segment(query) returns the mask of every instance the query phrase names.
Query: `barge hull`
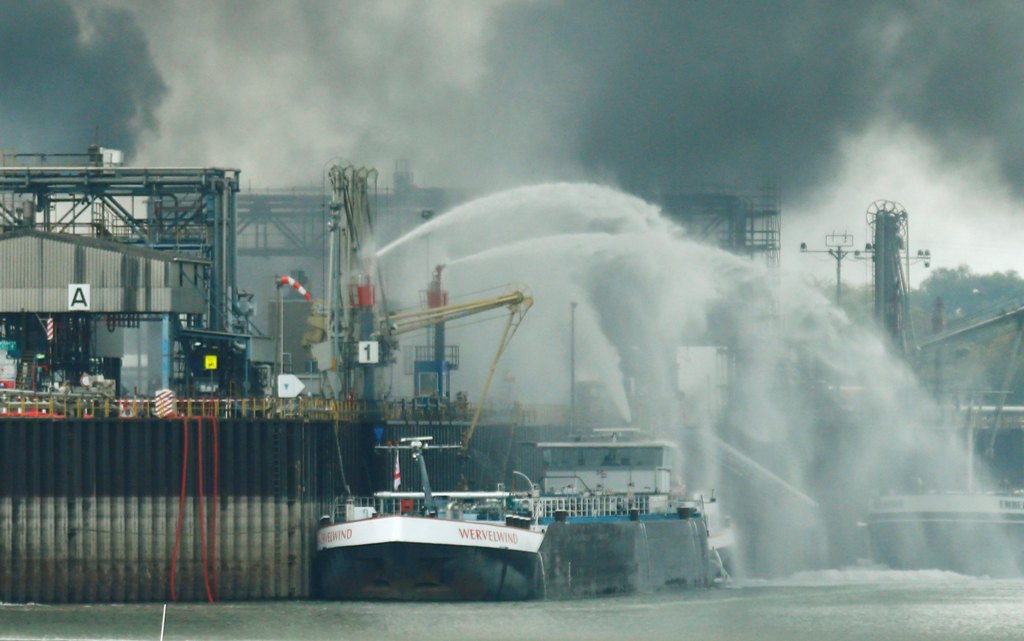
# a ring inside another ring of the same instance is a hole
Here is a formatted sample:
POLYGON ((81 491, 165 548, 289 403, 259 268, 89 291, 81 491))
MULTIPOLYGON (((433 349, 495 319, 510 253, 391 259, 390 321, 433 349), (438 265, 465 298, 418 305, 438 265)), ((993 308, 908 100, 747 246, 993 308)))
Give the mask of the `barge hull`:
POLYGON ((549 525, 538 553, 457 546, 401 542, 323 549, 318 552, 320 597, 331 600, 458 601, 507 601, 546 598, 561 599, 620 594, 643 593, 710 586, 713 582, 713 567, 710 562, 706 530, 702 518, 678 519, 556 522, 549 525))
POLYGON ((549 526, 540 550, 545 571, 545 590, 548 598, 573 598, 617 594, 643 593, 708 586, 712 583, 712 572, 707 541, 707 534, 703 518, 685 519, 656 519, 629 521, 553 523, 549 526))
POLYGON ((380 544, 322 549, 318 553, 318 581, 322 598, 333 600, 458 601, 510 601, 534 599, 542 596, 542 573, 539 556, 535 553, 514 550, 403 542, 380 543, 380 544))
POLYGON ((965 519, 962 513, 944 518, 937 514, 925 517, 869 521, 867 527, 872 558, 895 569, 914 570, 939 569, 970 575, 997 577, 1018 577, 1024 575, 1024 520, 993 519, 990 515, 979 515, 974 519, 965 519))

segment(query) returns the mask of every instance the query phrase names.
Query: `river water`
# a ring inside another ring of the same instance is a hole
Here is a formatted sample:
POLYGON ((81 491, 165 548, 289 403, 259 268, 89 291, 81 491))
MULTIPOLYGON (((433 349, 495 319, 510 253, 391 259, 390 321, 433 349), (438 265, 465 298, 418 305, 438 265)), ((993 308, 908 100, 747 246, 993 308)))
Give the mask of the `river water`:
MULTIPOLYGON (((726 588, 675 593, 568 601, 486 604, 408 604, 301 602, 205 604, 170 604, 164 638, 169 640, 358 640, 540 640, 744 640, 777 641, 830 640, 929 640, 1017 639, 1024 635, 1024 580, 991 580, 935 571, 907 572, 867 569, 853 569, 804 573, 773 581, 739 581, 726 588)), ((162 605, 0 605, 0 640, 108 639, 127 640, 159 639, 162 605)))

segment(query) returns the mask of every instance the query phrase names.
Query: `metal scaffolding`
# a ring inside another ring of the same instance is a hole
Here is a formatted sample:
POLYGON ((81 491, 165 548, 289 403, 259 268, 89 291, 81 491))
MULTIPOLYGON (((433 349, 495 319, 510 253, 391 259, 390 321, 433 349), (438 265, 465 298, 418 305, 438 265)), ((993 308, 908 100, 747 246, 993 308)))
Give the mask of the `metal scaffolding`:
POLYGON ((694 239, 709 243, 736 254, 762 259, 767 266, 777 268, 780 263, 781 231, 781 198, 778 188, 773 185, 767 185, 756 191, 743 191, 721 187, 700 189, 685 193, 667 194, 655 199, 661 206, 666 216, 682 225, 694 239))
MULTIPOLYGON (((0 167, 0 241, 9 234, 33 230, 57 238, 96 238, 123 252, 144 248, 168 254, 168 260, 182 260, 201 265, 194 285, 205 299, 204 313, 181 309, 164 314, 165 357, 168 361, 166 383, 181 390, 192 386, 195 360, 203 354, 220 356, 223 366, 212 372, 200 372, 206 381, 225 384, 231 379, 247 381, 253 329, 244 294, 236 289, 236 197, 239 187, 239 170, 207 167, 123 167, 120 152, 94 146, 85 154, 5 154, 0 167)), ((104 310, 105 314, 92 314, 91 323, 110 325, 111 318, 137 311, 132 309, 104 310)), ((37 333, 26 328, 28 339, 37 333)), ((20 324, 6 321, 8 328, 20 324)))
POLYGON ((908 235, 908 216, 906 210, 898 203, 885 200, 879 200, 872 203, 867 210, 867 219, 872 232, 874 310, 876 318, 901 353, 909 354, 914 343, 909 317, 909 303, 907 274, 909 270, 908 235))

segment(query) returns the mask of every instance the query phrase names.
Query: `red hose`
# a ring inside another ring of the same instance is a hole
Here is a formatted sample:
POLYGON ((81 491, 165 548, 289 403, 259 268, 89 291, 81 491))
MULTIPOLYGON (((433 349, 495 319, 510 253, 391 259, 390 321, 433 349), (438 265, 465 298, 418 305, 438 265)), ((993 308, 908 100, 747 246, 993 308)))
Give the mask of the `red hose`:
POLYGON ((170 586, 171 600, 176 602, 175 577, 177 560, 180 544, 186 494, 187 465, 188 461, 188 419, 183 417, 183 455, 181 479, 181 486, 174 547, 172 552, 170 586))

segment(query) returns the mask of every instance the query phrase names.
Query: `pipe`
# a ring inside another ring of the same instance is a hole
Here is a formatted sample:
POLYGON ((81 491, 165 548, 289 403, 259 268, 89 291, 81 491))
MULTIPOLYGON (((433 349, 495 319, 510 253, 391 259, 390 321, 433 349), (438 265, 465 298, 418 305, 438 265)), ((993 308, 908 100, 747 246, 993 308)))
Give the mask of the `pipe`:
POLYGON ((277 288, 278 328, 277 362, 276 367, 278 377, 283 373, 283 356, 284 350, 283 345, 284 335, 283 324, 284 320, 283 309, 283 295, 281 285, 279 281, 277 288))
POLYGON ((424 510, 429 514, 436 513, 429 478, 422 451, 422 444, 416 445, 420 442, 416 441, 412 446, 413 447, 412 456, 418 463, 421 475, 424 497, 424 510))

